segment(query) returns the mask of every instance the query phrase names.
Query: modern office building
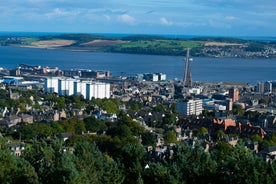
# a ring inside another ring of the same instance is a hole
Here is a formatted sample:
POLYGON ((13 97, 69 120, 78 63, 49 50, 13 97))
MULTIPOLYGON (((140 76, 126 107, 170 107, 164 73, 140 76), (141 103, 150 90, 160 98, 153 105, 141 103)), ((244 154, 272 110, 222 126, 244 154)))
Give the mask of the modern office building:
POLYGON ((187 100, 181 101, 177 103, 177 109, 180 114, 187 115, 200 115, 202 113, 203 107, 203 103, 201 99, 196 99, 198 100, 187 100))

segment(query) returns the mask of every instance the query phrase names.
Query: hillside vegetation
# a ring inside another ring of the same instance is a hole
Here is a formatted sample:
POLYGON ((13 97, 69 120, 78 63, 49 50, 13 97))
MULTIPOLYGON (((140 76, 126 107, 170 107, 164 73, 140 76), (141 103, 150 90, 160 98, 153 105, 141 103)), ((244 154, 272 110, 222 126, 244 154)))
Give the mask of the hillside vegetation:
POLYGON ((85 51, 106 52, 113 52, 137 54, 171 55, 185 55, 187 48, 190 48, 192 56, 219 57, 275 57, 276 49, 276 43, 272 42, 262 42, 246 40, 234 38, 223 38, 201 37, 190 39, 173 39, 160 36, 146 35, 136 35, 120 37, 115 37, 90 34, 62 34, 60 35, 53 35, 37 37, 18 37, 8 38, 4 37, 0 38, 0 45, 5 46, 18 46, 57 49, 64 49, 85 51))

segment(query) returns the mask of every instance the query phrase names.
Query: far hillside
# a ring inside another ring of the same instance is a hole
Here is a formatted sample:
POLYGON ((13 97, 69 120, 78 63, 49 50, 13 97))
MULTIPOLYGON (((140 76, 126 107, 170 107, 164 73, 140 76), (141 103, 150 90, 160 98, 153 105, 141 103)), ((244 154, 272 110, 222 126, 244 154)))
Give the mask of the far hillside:
POLYGON ((236 38, 212 37, 201 37, 189 39, 177 38, 170 38, 152 35, 145 35, 115 36, 106 36, 94 34, 62 34, 58 35, 52 35, 36 37, 0 37, 0 45, 5 46, 13 46, 39 48, 61 49, 85 51, 100 52, 112 52, 136 54, 167 55, 184 56, 186 53, 187 48, 190 48, 190 53, 192 56, 211 57, 252 57, 250 58, 260 57, 271 58, 276 56, 276 42, 266 42, 246 40, 236 38))

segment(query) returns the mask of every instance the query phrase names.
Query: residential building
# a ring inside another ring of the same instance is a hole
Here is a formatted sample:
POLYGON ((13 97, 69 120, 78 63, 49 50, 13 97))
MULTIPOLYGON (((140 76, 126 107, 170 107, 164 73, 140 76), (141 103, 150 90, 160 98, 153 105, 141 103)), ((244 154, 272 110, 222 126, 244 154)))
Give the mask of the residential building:
POLYGON ((62 96, 69 96, 74 94, 76 95, 80 95, 84 96, 85 99, 90 100, 92 99, 90 98, 110 98, 110 85, 109 83, 105 83, 86 81, 82 81, 70 78, 60 77, 52 77, 50 78, 46 78, 44 84, 44 88, 45 92, 53 93, 53 92, 57 93, 62 96))
POLYGON ((177 103, 177 108, 178 112, 184 115, 199 115, 201 114, 203 109, 203 105, 202 105, 203 103, 201 99, 196 99, 198 100, 189 100, 181 101, 177 103))
POLYGON ((239 100, 239 90, 237 88, 233 87, 229 89, 229 98, 232 98, 232 101, 235 102, 239 100))

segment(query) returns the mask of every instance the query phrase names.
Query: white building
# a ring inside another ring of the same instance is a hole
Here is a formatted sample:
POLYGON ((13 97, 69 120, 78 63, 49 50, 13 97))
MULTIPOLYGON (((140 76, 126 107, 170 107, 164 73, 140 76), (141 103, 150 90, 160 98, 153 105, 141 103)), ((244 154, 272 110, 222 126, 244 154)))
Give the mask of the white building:
POLYGON ((58 81, 58 94, 64 96, 70 96, 74 94, 74 81, 76 80, 69 78, 60 78, 58 81))
POLYGON ((110 98, 110 84, 104 83, 92 82, 94 83, 87 83, 86 86, 86 95, 85 97, 87 100, 91 100, 91 98, 101 98, 99 99, 106 98, 110 98))
POLYGON ((258 81, 256 88, 256 92, 262 94, 265 92, 265 83, 259 82, 258 81))
POLYGON ((181 101, 177 103, 177 108, 178 112, 184 115, 200 115, 202 112, 203 108, 202 104, 202 100, 198 99, 200 100, 191 100, 181 101))
POLYGON ((60 78, 56 77, 51 77, 53 78, 49 78, 45 79, 44 86, 44 88, 45 92, 52 93, 58 93, 58 89, 59 81, 60 78))
POLYGON ((55 92, 62 96, 69 96, 74 94, 77 95, 83 95, 86 100, 91 100, 91 98, 110 98, 110 84, 106 83, 92 82, 85 82, 70 78, 66 78, 62 77, 62 78, 57 77, 53 77, 51 78, 46 78, 44 84, 44 88, 45 92, 51 93, 55 92))
POLYGON ((86 97, 86 86, 87 82, 77 81, 75 81, 74 84, 74 94, 79 95, 84 95, 82 96, 86 97))
POLYGON ((147 73, 149 74, 144 74, 144 78, 146 81, 150 81, 157 82, 159 80, 159 76, 157 74, 147 73))
POLYGON ((161 81, 165 81, 166 79, 166 74, 160 73, 156 73, 158 76, 158 80, 161 81))
POLYGON ((202 88, 188 88, 188 92, 191 94, 196 94, 197 95, 201 93, 202 93, 202 88))

